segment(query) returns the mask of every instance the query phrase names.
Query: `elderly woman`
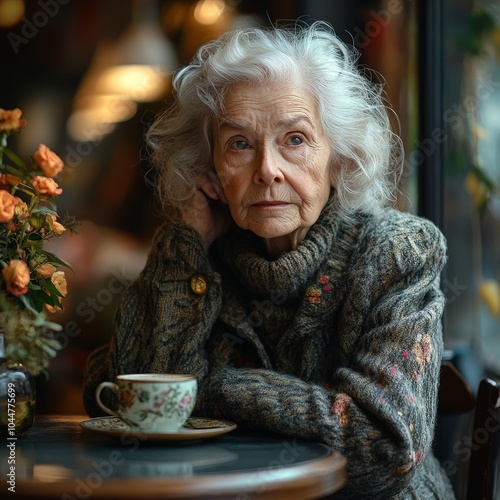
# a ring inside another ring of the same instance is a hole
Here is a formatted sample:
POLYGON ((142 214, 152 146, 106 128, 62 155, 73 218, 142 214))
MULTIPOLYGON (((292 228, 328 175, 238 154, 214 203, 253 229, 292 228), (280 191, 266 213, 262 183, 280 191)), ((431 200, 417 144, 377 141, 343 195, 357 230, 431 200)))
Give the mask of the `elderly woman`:
POLYGON ((201 48, 190 65, 180 70, 174 78, 174 103, 148 131, 160 200, 165 210, 165 223, 157 231, 144 271, 123 295, 111 344, 93 353, 88 362, 84 399, 89 415, 100 415, 93 393, 98 382, 124 372, 180 372, 196 374, 200 386, 195 414, 229 419, 244 427, 325 442, 348 459, 348 482, 338 498, 386 498, 454 499, 450 485, 431 451, 443 338, 440 321, 445 301, 439 287, 439 275, 445 261, 445 241, 431 222, 391 209, 401 160, 400 140, 392 133, 381 91, 358 72, 354 56, 325 24, 316 23, 310 27, 236 30, 201 48))

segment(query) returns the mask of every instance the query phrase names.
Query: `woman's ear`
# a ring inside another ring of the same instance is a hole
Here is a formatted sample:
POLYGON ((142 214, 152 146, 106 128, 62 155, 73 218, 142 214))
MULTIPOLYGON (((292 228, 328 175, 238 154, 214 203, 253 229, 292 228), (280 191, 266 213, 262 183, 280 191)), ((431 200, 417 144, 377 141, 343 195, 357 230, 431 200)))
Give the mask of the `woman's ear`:
POLYGON ((224 177, 218 175, 215 168, 207 174, 207 177, 210 181, 217 193, 219 198, 223 203, 227 204, 227 200, 225 195, 224 186, 225 188, 224 181, 224 177))

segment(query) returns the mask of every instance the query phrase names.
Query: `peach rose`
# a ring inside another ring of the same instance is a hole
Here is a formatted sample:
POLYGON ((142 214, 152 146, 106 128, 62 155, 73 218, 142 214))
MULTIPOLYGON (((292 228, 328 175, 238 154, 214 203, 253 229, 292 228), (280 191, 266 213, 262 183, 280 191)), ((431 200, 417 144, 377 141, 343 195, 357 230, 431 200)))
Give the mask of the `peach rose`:
MULTIPOLYGON (((57 290, 61 293, 62 297, 66 297, 67 293, 67 284, 64 271, 56 271, 51 275, 51 280, 57 290)), ((57 306, 52 306, 48 304, 45 304, 45 309, 51 313, 61 311, 61 308, 57 306)))
POLYGON ((38 166, 43 171, 45 176, 50 178, 54 177, 63 169, 64 165, 63 161, 58 155, 53 152, 45 145, 41 144, 38 148, 34 155, 35 162, 38 166))
POLYGON ((20 129, 26 125, 26 120, 21 118, 22 112, 19 108, 12 110, 5 110, 0 107, 0 131, 15 131, 20 129))
POLYGON ((17 203, 17 199, 8 192, 4 190, 0 190, 0 223, 6 223, 10 221, 14 217, 15 209, 17 203))
POLYGON ((9 189, 13 186, 17 186, 20 182, 20 180, 17 176, 9 174, 0 174, 0 188, 3 189, 9 189))
POLYGON ((12 259, 7 266, 2 269, 2 277, 6 284, 6 288, 8 292, 17 297, 26 294, 28 290, 28 285, 30 281, 30 275, 28 267, 25 261, 12 259))
POLYGON ((56 215, 54 214, 50 214, 46 216, 46 221, 53 232, 58 235, 62 234, 66 229, 63 225, 56 221, 56 215))
POLYGON ((36 268, 36 271, 41 277, 46 278, 51 277, 56 271, 56 267, 49 263, 45 263, 40 265, 36 268))
POLYGON ((53 179, 41 176, 37 176, 32 180, 32 184, 40 195, 51 196, 59 195, 62 193, 62 189, 58 187, 58 185, 53 179))
POLYGON ((52 274, 51 280, 55 287, 61 294, 65 298, 67 294, 67 284, 64 271, 57 271, 52 274))

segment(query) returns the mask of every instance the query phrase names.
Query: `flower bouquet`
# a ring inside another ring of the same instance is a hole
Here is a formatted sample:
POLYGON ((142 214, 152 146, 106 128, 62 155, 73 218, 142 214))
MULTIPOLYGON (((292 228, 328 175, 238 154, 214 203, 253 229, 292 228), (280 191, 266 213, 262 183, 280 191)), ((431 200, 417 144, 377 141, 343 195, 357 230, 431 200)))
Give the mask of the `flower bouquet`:
POLYGON ((55 335, 62 327, 47 319, 47 314, 63 310, 62 302, 67 293, 65 274, 61 268, 71 268, 69 264, 44 248, 46 242, 67 230, 73 230, 74 221, 68 217, 60 223, 56 208, 56 199, 62 192, 55 179, 64 167, 63 161, 45 145, 40 145, 29 162, 25 162, 7 146, 9 137, 18 133, 26 124, 19 109, 9 111, 0 109, 0 331, 5 337, 5 355, 7 364, 20 363, 34 375, 45 373, 50 361, 61 347, 55 335))

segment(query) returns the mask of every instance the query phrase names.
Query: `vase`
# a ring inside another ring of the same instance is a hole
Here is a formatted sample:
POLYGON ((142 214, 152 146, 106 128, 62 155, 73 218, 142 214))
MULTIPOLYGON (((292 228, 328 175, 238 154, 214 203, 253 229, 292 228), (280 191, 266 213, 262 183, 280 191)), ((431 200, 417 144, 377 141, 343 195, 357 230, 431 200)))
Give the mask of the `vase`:
POLYGON ((8 363, 5 356, 4 341, 4 334, 0 332, 0 436, 17 437, 29 431, 33 425, 35 416, 36 398, 36 386, 34 376, 23 365, 18 363, 12 364, 8 363))

